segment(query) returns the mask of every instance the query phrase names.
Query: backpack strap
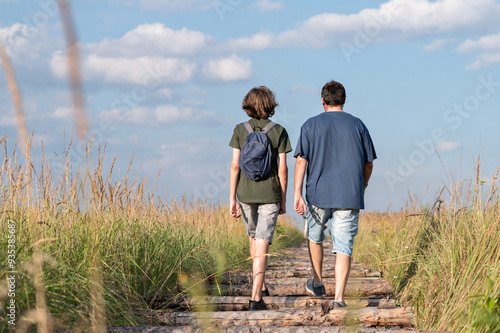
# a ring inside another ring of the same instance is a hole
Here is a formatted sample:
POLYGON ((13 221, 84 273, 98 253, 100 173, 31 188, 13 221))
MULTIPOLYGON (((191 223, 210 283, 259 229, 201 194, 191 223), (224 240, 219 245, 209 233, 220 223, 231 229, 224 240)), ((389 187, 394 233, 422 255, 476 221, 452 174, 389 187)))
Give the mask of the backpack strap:
POLYGON ((245 128, 249 134, 255 131, 253 129, 252 127, 248 121, 244 122, 243 124, 245 128))
POLYGON ((277 123, 275 123, 271 121, 271 122, 266 125, 262 130, 263 133, 268 133, 273 127, 277 125, 277 123))

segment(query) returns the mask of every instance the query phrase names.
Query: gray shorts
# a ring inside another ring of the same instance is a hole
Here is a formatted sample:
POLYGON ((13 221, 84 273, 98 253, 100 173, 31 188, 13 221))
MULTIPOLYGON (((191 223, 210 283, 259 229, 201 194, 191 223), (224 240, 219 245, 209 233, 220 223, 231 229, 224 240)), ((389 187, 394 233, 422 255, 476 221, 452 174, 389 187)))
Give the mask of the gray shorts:
POLYGON ((252 203, 250 204, 240 203, 243 219, 246 226, 248 236, 253 238, 267 240, 271 245, 276 225, 278 215, 280 207, 280 203, 266 204, 260 204, 252 203))

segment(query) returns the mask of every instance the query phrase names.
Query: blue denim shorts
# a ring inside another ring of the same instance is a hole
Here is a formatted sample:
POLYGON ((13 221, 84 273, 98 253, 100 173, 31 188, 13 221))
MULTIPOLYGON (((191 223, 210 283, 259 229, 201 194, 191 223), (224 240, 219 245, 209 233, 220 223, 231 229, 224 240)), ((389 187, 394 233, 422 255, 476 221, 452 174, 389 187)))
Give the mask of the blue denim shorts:
POLYGON ((276 226, 280 205, 279 203, 267 204, 262 204, 252 203, 250 204, 240 203, 243 219, 246 226, 248 236, 253 238, 266 240, 271 244, 276 226))
POLYGON ((319 208, 309 203, 307 205, 307 210, 305 214, 308 224, 307 236, 310 241, 317 243, 323 242, 325 238, 325 230, 329 221, 332 220, 332 230, 333 248, 332 252, 337 253, 341 253, 352 257, 352 254, 354 238, 358 232, 359 209, 352 210, 327 208, 328 209, 319 208))

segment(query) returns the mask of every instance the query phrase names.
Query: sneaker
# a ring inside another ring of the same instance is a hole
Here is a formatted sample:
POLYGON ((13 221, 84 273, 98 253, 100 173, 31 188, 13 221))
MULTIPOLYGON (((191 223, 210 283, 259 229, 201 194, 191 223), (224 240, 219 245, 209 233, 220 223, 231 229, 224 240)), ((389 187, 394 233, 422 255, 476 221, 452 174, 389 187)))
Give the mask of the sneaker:
POLYGON ((262 291, 262 296, 270 296, 270 294, 268 289, 266 286, 266 289, 262 291))
POLYGON ((268 308, 262 298, 260 301, 256 301, 250 300, 249 302, 249 306, 248 310, 251 311, 261 310, 265 310, 268 308))
POLYGON ((314 279, 312 278, 310 279, 308 279, 306 283, 306 291, 310 293, 315 296, 325 296, 327 295, 323 284, 320 286, 314 286, 314 279))
POLYGON ((333 304, 333 309, 346 307, 346 305, 344 301, 334 301, 333 304))

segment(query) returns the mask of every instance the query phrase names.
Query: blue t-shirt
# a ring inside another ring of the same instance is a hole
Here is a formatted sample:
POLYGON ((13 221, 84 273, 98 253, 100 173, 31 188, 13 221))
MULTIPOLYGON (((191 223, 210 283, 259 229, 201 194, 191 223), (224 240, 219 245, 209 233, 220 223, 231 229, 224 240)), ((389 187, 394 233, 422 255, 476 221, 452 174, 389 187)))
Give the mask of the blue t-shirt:
POLYGON ((364 196, 363 192, 364 178, 364 164, 376 160, 376 153, 368 130, 362 121, 348 113, 336 111, 322 113, 309 119, 302 125, 300 135, 294 155, 296 158, 298 155, 307 160, 306 200, 318 208, 364 209, 364 196))

